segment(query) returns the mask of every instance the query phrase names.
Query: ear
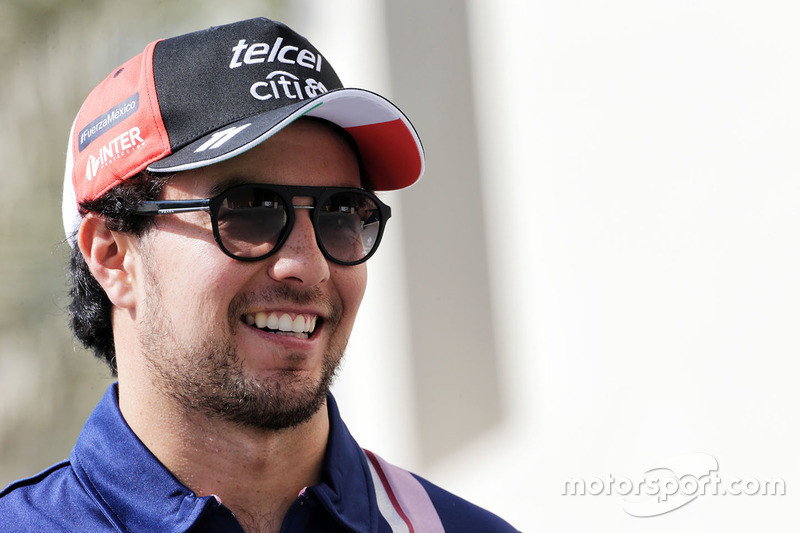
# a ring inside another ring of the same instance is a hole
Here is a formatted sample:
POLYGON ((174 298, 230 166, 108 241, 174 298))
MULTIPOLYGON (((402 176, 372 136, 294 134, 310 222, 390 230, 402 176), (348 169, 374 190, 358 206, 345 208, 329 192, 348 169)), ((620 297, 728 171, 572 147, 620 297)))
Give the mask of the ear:
POLYGON ((82 221, 77 237, 77 243, 92 274, 106 293, 113 306, 134 311, 136 302, 135 277, 138 252, 135 240, 132 235, 113 231, 108 228, 103 218, 90 213, 82 221))

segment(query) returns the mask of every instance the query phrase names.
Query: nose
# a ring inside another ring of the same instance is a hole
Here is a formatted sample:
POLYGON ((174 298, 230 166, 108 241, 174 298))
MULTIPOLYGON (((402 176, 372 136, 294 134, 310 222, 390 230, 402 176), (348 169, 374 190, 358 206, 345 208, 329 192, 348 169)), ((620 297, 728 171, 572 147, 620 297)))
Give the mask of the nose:
POLYGON ((330 272, 328 261, 323 255, 317 243, 310 210, 296 207, 295 212, 295 222, 285 242, 273 257, 269 267, 269 274, 275 281, 288 282, 308 287, 313 287, 321 284, 329 278, 330 272))

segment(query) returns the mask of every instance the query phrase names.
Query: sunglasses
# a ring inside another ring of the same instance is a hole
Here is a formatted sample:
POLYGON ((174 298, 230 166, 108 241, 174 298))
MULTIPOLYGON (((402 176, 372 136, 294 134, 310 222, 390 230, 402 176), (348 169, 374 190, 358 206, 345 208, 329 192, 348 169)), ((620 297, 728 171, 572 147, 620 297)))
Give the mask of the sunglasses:
POLYGON ((243 261, 258 261, 276 253, 285 242, 295 222, 297 209, 309 210, 319 249, 328 260, 341 265, 356 265, 364 262, 374 254, 382 237, 386 222, 391 217, 391 209, 369 191, 356 188, 290 186, 256 184, 232 186, 213 198, 201 199, 142 201, 137 208, 137 214, 150 216, 206 210, 210 215, 214 237, 221 250, 230 257, 243 261), (312 197, 312 206, 299 206, 292 203, 294 197, 312 197))

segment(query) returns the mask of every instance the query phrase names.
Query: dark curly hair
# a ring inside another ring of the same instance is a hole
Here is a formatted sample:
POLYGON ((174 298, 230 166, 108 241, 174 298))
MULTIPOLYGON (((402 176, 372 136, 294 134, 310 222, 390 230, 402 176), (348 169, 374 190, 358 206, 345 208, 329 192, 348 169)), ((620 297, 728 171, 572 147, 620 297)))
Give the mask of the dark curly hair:
MULTIPOLYGON (((69 276, 72 282, 70 292, 71 302, 68 308, 70 316, 70 326, 77 339, 87 348, 93 350, 95 356, 107 363, 115 376, 117 371, 111 320, 111 309, 112 305, 105 292, 93 276, 79 248, 75 245, 72 249, 69 265, 69 276)), ((94 213, 103 217, 108 228, 114 231, 130 233, 140 237, 154 224, 155 218, 136 215, 136 208, 141 201, 157 199, 163 187, 171 176, 142 172, 118 185, 97 200, 80 203, 81 214, 94 213)))

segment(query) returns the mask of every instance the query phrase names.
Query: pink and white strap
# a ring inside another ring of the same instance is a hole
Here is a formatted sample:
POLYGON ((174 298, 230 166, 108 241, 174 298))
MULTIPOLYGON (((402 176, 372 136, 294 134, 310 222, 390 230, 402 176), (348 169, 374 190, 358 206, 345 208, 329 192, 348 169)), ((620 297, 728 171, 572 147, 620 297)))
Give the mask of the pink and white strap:
POLYGON ((372 477, 380 513, 389 524, 393 533, 444 533, 444 528, 436 510, 429 496, 418 480, 409 472, 393 465, 368 450, 364 450, 372 477))

